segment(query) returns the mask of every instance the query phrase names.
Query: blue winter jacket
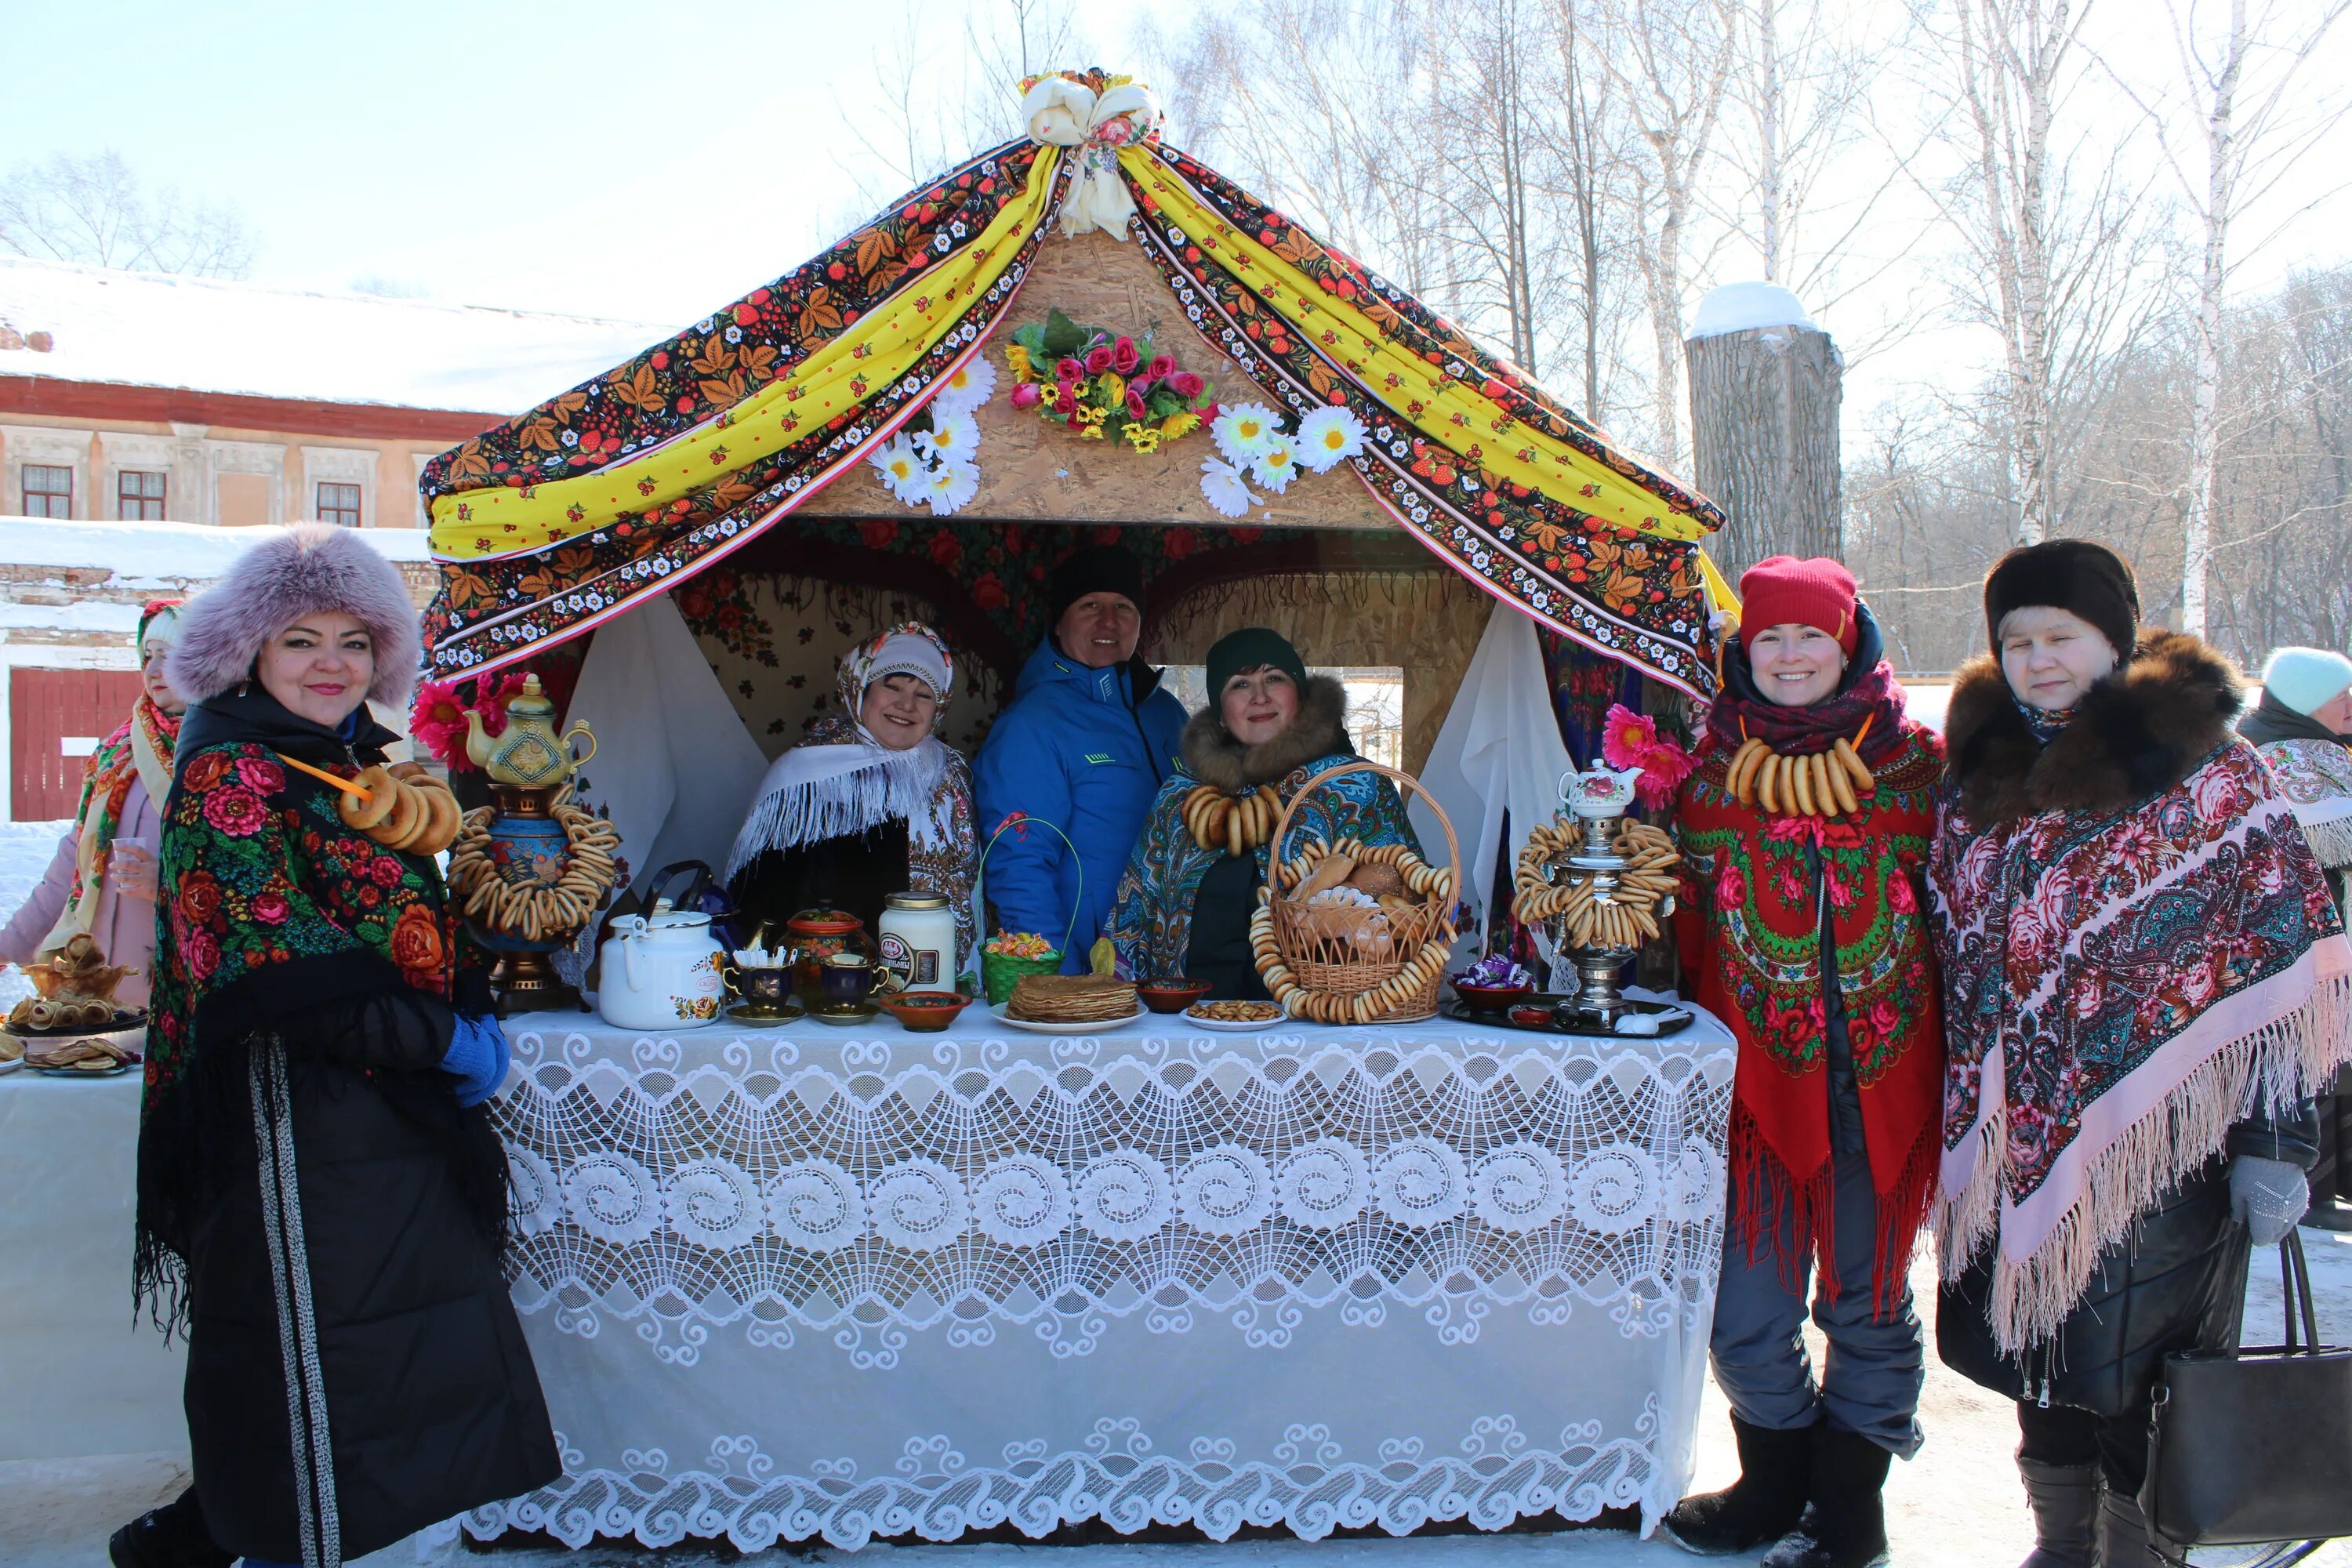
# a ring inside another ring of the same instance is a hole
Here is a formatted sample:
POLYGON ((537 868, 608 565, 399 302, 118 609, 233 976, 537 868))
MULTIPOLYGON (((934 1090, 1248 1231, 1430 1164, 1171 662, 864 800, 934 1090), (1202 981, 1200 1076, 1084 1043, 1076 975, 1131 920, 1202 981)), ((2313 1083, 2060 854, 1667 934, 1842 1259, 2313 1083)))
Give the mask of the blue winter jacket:
POLYGON ((1108 919, 1118 882, 1162 781, 1173 768, 1186 714, 1174 695, 1160 689, 1160 674, 1139 660, 1095 670, 1062 655, 1049 637, 1023 668, 1011 703, 996 721, 980 751, 972 773, 983 844, 1010 813, 1020 812, 1060 828, 1078 848, 1077 864, 1056 835, 1039 826, 1006 833, 986 855, 983 891, 1001 931, 1039 932, 1060 943, 1077 902, 1076 922, 1065 947, 1065 973, 1086 973, 1089 951, 1108 919))

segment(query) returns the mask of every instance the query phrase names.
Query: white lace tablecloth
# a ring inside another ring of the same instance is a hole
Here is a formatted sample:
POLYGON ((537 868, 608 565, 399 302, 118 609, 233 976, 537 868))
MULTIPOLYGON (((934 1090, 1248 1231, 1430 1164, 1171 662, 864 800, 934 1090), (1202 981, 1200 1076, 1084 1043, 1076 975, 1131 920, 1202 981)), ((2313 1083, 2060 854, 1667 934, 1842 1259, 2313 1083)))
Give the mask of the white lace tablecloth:
POLYGON ((1579 1519, 1633 1505, 1653 1523, 1687 1480, 1719 1256, 1733 1042, 1711 1017, 1666 1040, 1559 1038, 1450 1024, 1220 1034, 1159 1018, 1079 1038, 1013 1032, 975 1007, 946 1036, 818 1026, 650 1040, 583 1021, 511 1020, 517 1068, 497 1104, 519 1187, 514 1288, 568 1470, 553 1488, 470 1516, 476 1535, 542 1529, 569 1542, 722 1536, 745 1552, 814 1536, 845 1547, 906 1532, 940 1540, 1007 1522, 1032 1535, 1094 1517, 1122 1529, 1188 1521, 1222 1539, 1244 1524, 1286 1524, 1301 1534, 1465 1517, 1489 1528, 1550 1509, 1579 1519))

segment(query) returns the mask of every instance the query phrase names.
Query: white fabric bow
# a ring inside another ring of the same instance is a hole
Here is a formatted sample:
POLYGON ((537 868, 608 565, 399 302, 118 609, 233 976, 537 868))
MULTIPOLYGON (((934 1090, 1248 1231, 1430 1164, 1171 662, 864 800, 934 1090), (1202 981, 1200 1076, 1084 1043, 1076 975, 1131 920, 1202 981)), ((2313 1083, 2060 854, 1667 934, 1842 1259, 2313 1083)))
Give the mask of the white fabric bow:
POLYGON ((1160 106, 1149 86, 1135 82, 1118 85, 1098 95, 1084 85, 1059 76, 1045 76, 1032 83, 1023 97, 1022 112, 1031 140, 1041 144, 1078 149, 1079 165, 1061 210, 1060 228, 1072 237, 1099 228, 1122 240, 1137 208, 1117 168, 1118 149, 1143 141, 1160 121, 1160 106))

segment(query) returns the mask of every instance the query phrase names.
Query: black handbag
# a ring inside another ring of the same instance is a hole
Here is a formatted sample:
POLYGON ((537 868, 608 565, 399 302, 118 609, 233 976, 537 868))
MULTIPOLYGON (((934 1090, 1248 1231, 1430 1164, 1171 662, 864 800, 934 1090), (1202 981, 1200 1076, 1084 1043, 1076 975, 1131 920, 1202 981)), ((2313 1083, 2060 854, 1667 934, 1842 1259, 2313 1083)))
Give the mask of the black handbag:
POLYGON ((2181 1547, 2323 1540, 2352 1534, 2352 1349, 2319 1344, 2308 1269, 2298 1236, 2291 1231, 2280 1247, 2284 1282, 2284 1345, 2168 1355, 2152 1414, 2149 1464, 2139 1500, 2152 1531, 2181 1547))

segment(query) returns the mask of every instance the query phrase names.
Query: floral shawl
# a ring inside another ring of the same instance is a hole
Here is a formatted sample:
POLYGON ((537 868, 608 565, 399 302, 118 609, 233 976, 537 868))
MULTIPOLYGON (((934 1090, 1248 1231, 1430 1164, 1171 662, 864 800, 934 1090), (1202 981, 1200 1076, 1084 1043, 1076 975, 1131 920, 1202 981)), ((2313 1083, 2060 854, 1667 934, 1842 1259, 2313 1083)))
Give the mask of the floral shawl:
POLYGON ((2351 1050, 2352 952, 2308 843, 2266 767, 2228 728, 2242 700, 2236 672, 2196 638, 2160 630, 2144 635, 2132 660, 2087 693, 2072 723, 2044 745, 2024 725, 1995 662, 1979 656, 1957 679, 1947 731, 1951 763, 1928 882, 1944 979, 1948 1040, 1939 1223, 1945 1278, 1955 1279, 1987 1247, 1994 1249, 1990 1326, 2004 1354, 2052 1338, 2082 1295, 2096 1259, 2177 1183, 2222 1149, 2231 1126, 2257 1108, 2283 1108, 2327 1082, 2351 1050))
POLYGON ((284 755, 351 776, 396 737, 367 719, 348 742, 254 692, 213 700, 191 710, 176 778, 163 811, 160 925, 147 1036, 141 1137, 138 1231, 140 1292, 175 1293, 189 1239, 184 1195, 194 1171, 218 1158, 205 1112, 225 1082, 212 1058, 235 1055, 254 1036, 322 1005, 357 1001, 404 985, 453 1001, 459 964, 480 963, 447 906, 445 886, 432 858, 389 851, 340 820, 336 790, 280 763, 284 755))
MULTIPOLYGON (((1791 1253, 1778 1260, 1790 1270, 1810 1252, 1835 1257, 1833 1171, 1821 900, 1825 898, 1880 1226, 1874 1249, 1874 1298, 1882 1303, 1898 1297, 1934 1191, 1944 1042, 1935 965, 1918 889, 1933 831, 1942 752, 1934 735, 1898 715, 1895 719, 1873 727, 1875 789, 1852 818, 1768 817, 1759 805, 1742 805, 1727 786, 1727 767, 1741 743, 1737 708, 1717 702, 1694 772, 1681 785, 1676 818, 1685 886, 1675 926, 1690 995, 1727 1022, 1738 1042, 1729 1148, 1729 1224, 1754 1258, 1774 1246, 1784 1211, 1793 1220, 1791 1253)), ((1836 723, 1811 736, 1781 735, 1784 750, 1804 755, 1853 732, 1836 723)), ((1834 702, 1791 711, 1861 717, 1834 702)), ((1837 1270, 1819 1270, 1832 1295, 1837 1270)))
POLYGON ((909 890, 946 896, 957 918, 959 973, 971 958, 977 928, 976 888, 979 850, 971 781, 966 759, 937 737, 952 697, 952 658, 943 639, 922 623, 906 622, 892 626, 852 648, 841 662, 835 689, 841 707, 811 725, 803 739, 779 756, 764 776, 730 855, 725 875, 730 879, 760 854, 865 832, 894 818, 907 821, 909 890), (871 680, 899 672, 919 674, 938 698, 933 733, 908 750, 895 751, 876 742, 856 717, 871 680), (902 662, 877 662, 897 639, 910 639, 937 656, 919 668, 902 662))
MULTIPOLYGON (((1231 791, 1270 783, 1286 804, 1314 774, 1359 759, 1348 747, 1341 723, 1345 696, 1336 679, 1312 677, 1291 730, 1263 747, 1241 748, 1225 734, 1213 706, 1192 719, 1183 734, 1179 765, 1162 784, 1116 893, 1105 933, 1115 943, 1118 973, 1131 980, 1180 975, 1190 949, 1192 909, 1202 879, 1226 853, 1201 847, 1181 820, 1183 797, 1204 781, 1231 791)), ((1392 784, 1380 774, 1357 772, 1318 785, 1294 816, 1284 845, 1292 851, 1309 840, 1328 843, 1350 836, 1370 846, 1401 842, 1420 847, 1392 784)), ((1268 872, 1267 846, 1251 851, 1260 879, 1268 872)))
MULTIPOLYGON (((65 910, 41 949, 46 953, 60 949, 74 936, 93 931, 110 851, 134 780, 141 781, 160 815, 169 788, 181 719, 163 712, 142 689, 130 718, 105 739, 91 756, 75 813, 76 867, 65 910)), ((143 658, 151 644, 164 647, 173 632, 183 600, 157 598, 143 606, 133 644, 143 658)))

